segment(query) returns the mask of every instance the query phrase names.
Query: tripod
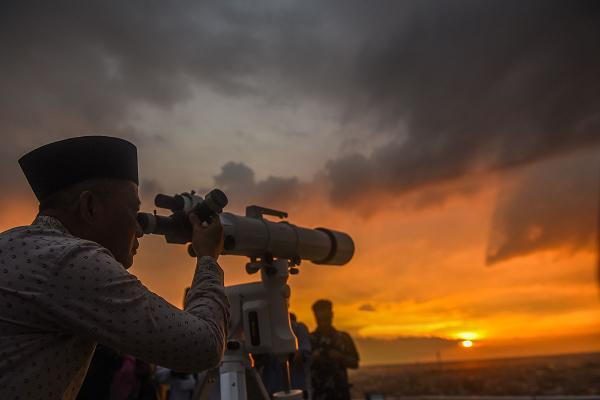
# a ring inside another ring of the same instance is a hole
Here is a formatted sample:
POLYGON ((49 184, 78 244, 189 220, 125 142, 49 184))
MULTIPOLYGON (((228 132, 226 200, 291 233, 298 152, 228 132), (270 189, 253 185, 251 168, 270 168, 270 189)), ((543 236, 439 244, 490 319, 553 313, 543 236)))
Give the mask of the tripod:
POLYGON ((267 354, 279 357, 284 363, 284 390, 273 395, 275 399, 299 400, 303 398, 301 390, 291 389, 289 370, 287 357, 297 349, 296 339, 290 326, 287 302, 290 295, 290 289, 287 283, 290 272, 290 262, 284 258, 272 261, 250 262, 246 268, 249 273, 261 272, 261 281, 225 287, 231 306, 231 318, 228 342, 223 360, 219 368, 207 372, 199 382, 193 397, 194 400, 210 400, 215 398, 215 383, 219 380, 220 400, 270 399, 261 379, 252 362, 250 354, 260 355, 267 354))

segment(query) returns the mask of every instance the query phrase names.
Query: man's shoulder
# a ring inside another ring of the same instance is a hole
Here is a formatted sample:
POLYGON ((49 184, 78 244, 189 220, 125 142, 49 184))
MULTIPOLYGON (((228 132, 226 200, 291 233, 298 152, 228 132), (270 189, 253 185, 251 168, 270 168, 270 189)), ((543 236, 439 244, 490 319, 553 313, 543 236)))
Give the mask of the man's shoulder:
POLYGON ((5 245, 9 242, 13 242, 17 240, 21 240, 21 244, 28 241, 35 242, 47 242, 51 243, 58 242, 74 245, 79 245, 101 247, 98 243, 85 239, 77 237, 53 227, 33 224, 31 225, 21 226, 15 227, 0 233, 0 245, 5 245))
POLYGON ((12 254, 17 258, 25 257, 28 259, 43 259, 47 261, 57 261, 75 253, 88 253, 92 254, 101 253, 111 254, 104 247, 93 241, 80 238, 66 233, 58 229, 46 226, 33 224, 33 225, 15 227, 4 232, 0 233, 0 248, 3 253, 12 254))

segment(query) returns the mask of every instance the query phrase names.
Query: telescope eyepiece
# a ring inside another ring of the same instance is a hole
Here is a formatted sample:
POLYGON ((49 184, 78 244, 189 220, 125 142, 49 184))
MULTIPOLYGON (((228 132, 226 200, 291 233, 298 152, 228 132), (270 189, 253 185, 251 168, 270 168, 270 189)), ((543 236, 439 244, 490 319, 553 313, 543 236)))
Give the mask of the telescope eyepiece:
POLYGON ((214 213, 218 213, 222 212, 223 208, 228 204, 228 199, 224 192, 218 189, 214 189, 205 196, 203 204, 204 204, 214 213))
POLYGON ((154 220, 154 215, 148 213, 140 212, 137 215, 137 220, 140 226, 142 231, 144 234, 153 233, 153 229, 152 225, 155 219, 154 220))

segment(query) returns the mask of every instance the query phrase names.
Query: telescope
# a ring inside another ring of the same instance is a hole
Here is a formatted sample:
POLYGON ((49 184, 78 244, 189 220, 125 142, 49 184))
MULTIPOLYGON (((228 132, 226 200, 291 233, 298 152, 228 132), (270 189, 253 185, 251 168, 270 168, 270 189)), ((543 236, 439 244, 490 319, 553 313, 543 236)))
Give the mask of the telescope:
MULTIPOLYGON (((249 354, 268 354, 276 356, 284 365, 284 391, 273 394, 273 398, 293 400, 302 398, 302 391, 291 389, 288 360, 297 348, 297 342, 290 325, 288 303, 291 291, 287 283, 290 274, 298 274, 297 266, 304 260, 326 265, 343 265, 350 261, 354 253, 353 239, 345 233, 322 227, 312 229, 294 225, 286 221, 274 222, 263 217, 268 216, 284 219, 288 217, 286 212, 253 205, 247 207, 244 216, 222 211, 228 202, 227 196, 218 189, 214 189, 203 198, 192 192, 171 196, 162 194, 156 195, 155 206, 169 210, 173 213, 168 216, 138 212, 138 221, 144 233, 163 235, 168 243, 185 244, 191 242, 193 229, 188 218, 189 213, 195 212, 203 222, 208 222, 219 217, 223 227, 224 245, 223 255, 233 255, 249 257, 251 261, 246 264, 246 271, 250 274, 260 271, 261 281, 225 287, 225 291, 231 306, 231 318, 226 351, 219 369, 207 372, 196 388, 194 399, 203 399, 214 395, 213 383, 218 375, 221 400, 243 400, 249 397, 246 388, 246 378, 253 379, 260 393, 254 393, 251 398, 271 399, 254 367, 249 354)), ((188 251, 194 255, 190 244, 188 251)))
POLYGON ((187 215, 191 212, 196 212, 202 221, 208 221, 212 218, 219 216, 224 232, 224 248, 223 255, 232 255, 245 256, 255 260, 260 258, 267 259, 288 259, 292 265, 298 265, 301 260, 308 260, 316 264, 342 265, 350 261, 354 253, 354 244, 350 236, 345 233, 322 227, 313 229, 296 226, 286 221, 276 222, 266 220, 264 216, 273 216, 281 219, 288 218, 288 213, 253 205, 246 208, 245 217, 222 211, 228 202, 226 195, 218 189, 214 189, 206 195, 204 199, 192 192, 179 194, 172 196, 158 194, 155 199, 155 206, 171 210, 173 214, 167 217, 146 213, 138 213, 138 220, 144 233, 163 235, 168 243, 176 243, 183 244, 191 242, 193 230, 187 215))

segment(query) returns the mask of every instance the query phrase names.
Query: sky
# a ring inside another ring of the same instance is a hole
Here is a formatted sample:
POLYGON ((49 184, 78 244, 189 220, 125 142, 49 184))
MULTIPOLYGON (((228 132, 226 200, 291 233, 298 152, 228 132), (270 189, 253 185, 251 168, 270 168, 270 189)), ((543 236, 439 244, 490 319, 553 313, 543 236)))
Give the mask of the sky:
MULTIPOLYGON (((352 262, 342 267, 302 264, 300 274, 290 278, 292 309, 311 329, 315 326, 309 305, 324 297, 333 300, 336 326, 354 336, 364 364, 370 364, 600 351, 600 327, 597 240, 600 175, 600 79, 600 5, 593 1, 287 1, 143 1, 9 1, 0 3, 0 138, 0 229, 31 223, 37 205, 16 160, 29 150, 56 140, 92 133, 123 137, 138 145, 143 208, 152 211, 154 194, 222 188, 230 199, 229 211, 242 214, 246 205, 255 204, 288 211, 290 223, 308 227, 324 226, 350 233, 357 247, 352 262), (460 345, 465 339, 474 342, 470 349, 460 345)), ((132 271, 152 290, 178 306, 195 266, 181 246, 167 245, 161 237, 144 237, 132 271)), ((244 271, 245 259, 222 256, 227 285, 253 281, 244 271)))

